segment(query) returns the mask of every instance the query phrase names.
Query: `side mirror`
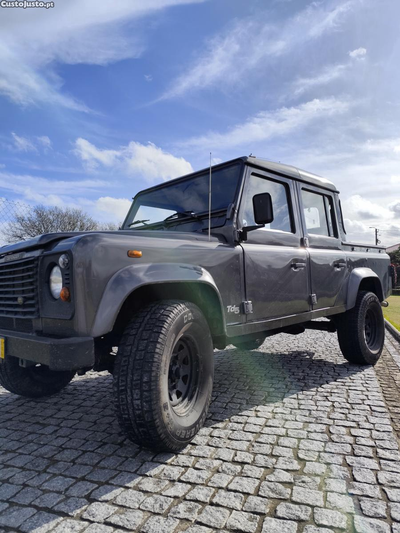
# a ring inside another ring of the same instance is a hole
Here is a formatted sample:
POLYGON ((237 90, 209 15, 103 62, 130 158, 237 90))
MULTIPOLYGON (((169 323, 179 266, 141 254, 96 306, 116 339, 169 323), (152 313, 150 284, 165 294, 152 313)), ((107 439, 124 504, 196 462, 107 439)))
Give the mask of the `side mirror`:
POLYGON ((274 218, 273 211, 272 199, 270 193, 261 193, 253 196, 253 201, 254 219, 257 225, 263 225, 268 224, 272 222, 274 218))
POLYGON ((253 226, 246 226, 241 229, 239 233, 241 241, 246 241, 248 233, 257 229, 262 228, 267 224, 271 223, 274 219, 273 212, 272 199, 270 193, 261 193, 253 196, 253 204, 254 220, 257 224, 253 226))

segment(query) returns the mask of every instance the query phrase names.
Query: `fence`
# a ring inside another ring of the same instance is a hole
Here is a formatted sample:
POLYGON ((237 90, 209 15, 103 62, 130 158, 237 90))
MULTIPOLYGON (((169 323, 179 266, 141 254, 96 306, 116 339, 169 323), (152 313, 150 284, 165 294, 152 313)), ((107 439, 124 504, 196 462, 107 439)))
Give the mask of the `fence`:
POLYGON ((10 223, 14 222, 17 216, 29 216, 32 211, 32 206, 26 203, 19 201, 15 201, 9 200, 5 198, 0 198, 0 246, 9 243, 8 233, 7 231, 10 223))

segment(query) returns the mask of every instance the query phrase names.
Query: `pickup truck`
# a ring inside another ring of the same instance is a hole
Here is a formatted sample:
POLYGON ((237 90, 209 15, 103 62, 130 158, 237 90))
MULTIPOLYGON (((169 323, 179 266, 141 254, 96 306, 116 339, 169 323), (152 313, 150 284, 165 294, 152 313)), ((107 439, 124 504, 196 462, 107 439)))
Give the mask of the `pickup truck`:
POLYGON ((338 191, 330 181, 293 167, 249 156, 239 158, 138 192, 119 231, 48 234, 0 248, 0 384, 10 392, 31 398, 54 394, 67 385, 77 372, 109 370, 113 375, 113 392, 119 425, 128 437, 136 443, 159 450, 177 451, 188 444, 205 422, 213 387, 213 351, 231 345, 244 350, 256 349, 271 335, 280 333, 299 334, 309 328, 337 333, 342 355, 352 364, 374 365, 381 355, 385 332, 382 307, 391 291, 388 256, 382 247, 348 243, 338 191))

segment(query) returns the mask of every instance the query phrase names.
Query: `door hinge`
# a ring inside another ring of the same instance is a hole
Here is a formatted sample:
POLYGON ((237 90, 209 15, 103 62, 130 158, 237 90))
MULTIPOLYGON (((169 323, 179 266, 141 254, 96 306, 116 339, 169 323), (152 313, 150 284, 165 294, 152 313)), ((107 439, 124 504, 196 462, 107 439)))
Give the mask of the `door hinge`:
POLYGON ((253 306, 252 301, 244 301, 243 303, 242 301, 243 306, 243 310, 244 314, 248 315, 253 313, 253 306))
POLYGON ((307 248, 309 247, 309 239, 308 237, 304 237, 303 240, 304 247, 307 248))
POLYGON ((311 301, 311 303, 314 304, 312 305, 317 304, 317 295, 313 293, 313 294, 310 295, 311 301))

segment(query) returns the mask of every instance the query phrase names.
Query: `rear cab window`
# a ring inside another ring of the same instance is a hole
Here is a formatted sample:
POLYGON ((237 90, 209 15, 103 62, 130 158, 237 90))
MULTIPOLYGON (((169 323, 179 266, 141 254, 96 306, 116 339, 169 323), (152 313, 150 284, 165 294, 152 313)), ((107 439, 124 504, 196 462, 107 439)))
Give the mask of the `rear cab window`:
POLYGON ((331 195, 317 192, 302 188, 301 193, 305 226, 308 234, 337 238, 338 234, 334 208, 333 203, 333 199, 331 195))

